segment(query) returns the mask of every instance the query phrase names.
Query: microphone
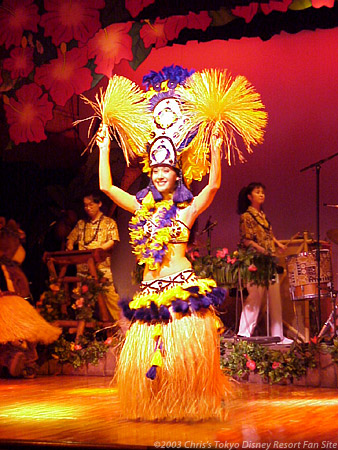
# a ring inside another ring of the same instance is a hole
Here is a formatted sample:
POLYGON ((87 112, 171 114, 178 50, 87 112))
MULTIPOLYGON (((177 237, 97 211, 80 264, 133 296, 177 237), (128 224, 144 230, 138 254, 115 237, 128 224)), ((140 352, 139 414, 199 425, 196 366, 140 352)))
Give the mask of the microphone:
POLYGON ((217 221, 213 222, 211 222, 211 215, 208 219, 208 220, 204 228, 201 232, 200 234, 203 234, 207 232, 213 228, 217 225, 217 221))
POLYGON ((323 205, 327 207, 338 208, 338 204, 331 204, 323 203, 323 205))

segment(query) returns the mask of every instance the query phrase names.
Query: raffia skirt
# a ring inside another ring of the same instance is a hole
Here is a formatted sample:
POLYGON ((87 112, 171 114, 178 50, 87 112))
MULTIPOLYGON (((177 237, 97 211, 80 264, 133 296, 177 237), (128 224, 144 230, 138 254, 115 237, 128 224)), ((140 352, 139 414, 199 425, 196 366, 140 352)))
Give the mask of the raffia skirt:
MULTIPOLYGON (((123 416, 129 419, 179 421, 195 421, 211 419, 223 419, 226 414, 226 402, 228 390, 228 381, 220 369, 219 336, 217 332, 219 322, 212 303, 207 307, 197 307, 197 303, 203 305, 203 299, 212 297, 215 286, 213 280, 199 280, 191 270, 187 270, 173 276, 141 284, 141 293, 136 295, 129 305, 133 306, 148 305, 154 306, 154 298, 159 309, 163 306, 167 308, 170 316, 168 320, 150 319, 152 320, 136 319, 131 325, 126 337, 117 368, 116 377, 119 398, 123 416), (188 304, 188 310, 182 302, 188 304)), ((204 301, 205 306, 209 301, 204 301)))
POLYGON ((61 329, 50 324, 39 314, 37 310, 21 297, 9 292, 0 293, 0 344, 4 344, 20 340, 24 341, 47 344, 51 343, 57 340, 62 331, 61 329))

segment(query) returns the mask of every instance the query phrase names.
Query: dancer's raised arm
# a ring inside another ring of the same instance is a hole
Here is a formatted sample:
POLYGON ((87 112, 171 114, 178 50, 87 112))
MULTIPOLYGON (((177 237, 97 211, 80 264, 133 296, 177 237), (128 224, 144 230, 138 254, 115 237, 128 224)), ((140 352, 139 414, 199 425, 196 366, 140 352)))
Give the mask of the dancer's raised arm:
POLYGON ((221 137, 218 136, 217 132, 212 135, 210 150, 211 150, 211 162, 210 166, 209 179, 208 183, 202 190, 194 199, 193 204, 193 220, 210 206, 221 184, 221 159, 220 154, 223 141, 221 137))
POLYGON ((99 173, 100 189, 120 207, 133 213, 137 209, 138 205, 137 198, 118 187, 113 185, 111 176, 109 156, 110 150, 110 140, 107 125, 101 125, 96 140, 100 152, 99 167, 99 173))

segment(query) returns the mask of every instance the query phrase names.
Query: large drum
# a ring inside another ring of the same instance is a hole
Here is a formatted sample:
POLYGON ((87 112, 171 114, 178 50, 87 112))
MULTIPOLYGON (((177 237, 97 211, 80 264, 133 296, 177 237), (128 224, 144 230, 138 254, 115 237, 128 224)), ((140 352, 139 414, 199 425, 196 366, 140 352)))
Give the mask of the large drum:
MULTIPOLYGON (((291 255, 286 258, 286 264, 288 276, 291 299, 295 301, 298 300, 306 300, 313 299, 318 297, 318 275, 316 253, 316 249, 308 252, 303 252, 296 255, 291 255)), ((333 279, 332 272, 331 254, 329 249, 320 249, 320 296, 324 298, 330 296, 329 289, 333 279)))

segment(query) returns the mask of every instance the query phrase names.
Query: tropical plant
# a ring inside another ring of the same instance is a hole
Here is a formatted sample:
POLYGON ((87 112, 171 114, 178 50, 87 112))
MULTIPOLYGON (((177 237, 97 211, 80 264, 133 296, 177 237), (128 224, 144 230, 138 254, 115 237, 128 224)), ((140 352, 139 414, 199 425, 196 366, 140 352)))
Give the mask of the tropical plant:
POLYGON ((297 379, 306 374, 307 369, 317 367, 319 359, 319 352, 325 349, 313 342, 300 344, 295 343, 291 348, 286 351, 271 349, 262 345, 244 340, 229 344, 222 340, 221 347, 221 365, 225 372, 230 375, 238 378, 242 378, 251 373, 257 373, 266 381, 270 383, 277 383, 283 380, 292 379, 297 379))
POLYGON ((250 249, 246 250, 242 249, 236 250, 231 253, 225 248, 216 250, 216 255, 211 254, 201 255, 199 249, 196 248, 189 251, 187 255, 191 262, 194 270, 199 277, 206 278, 213 278, 220 285, 224 285, 230 288, 237 287, 243 287, 248 283, 265 286, 274 281, 278 270, 277 259, 269 255, 265 255, 257 253, 250 249))

